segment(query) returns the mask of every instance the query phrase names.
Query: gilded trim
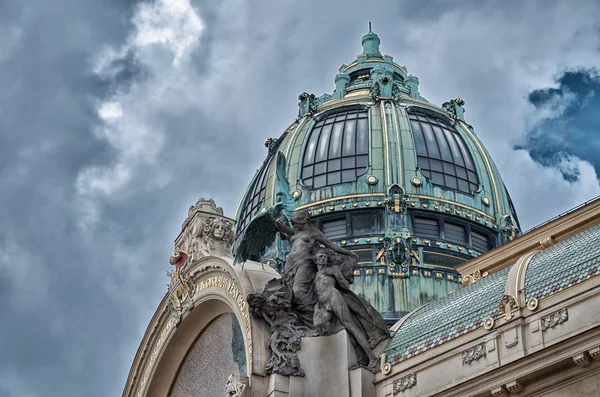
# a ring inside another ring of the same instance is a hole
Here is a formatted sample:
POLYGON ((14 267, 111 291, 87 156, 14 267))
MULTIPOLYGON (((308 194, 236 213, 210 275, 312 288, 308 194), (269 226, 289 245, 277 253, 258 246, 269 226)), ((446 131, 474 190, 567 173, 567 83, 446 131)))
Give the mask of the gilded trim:
POLYGON ((378 193, 368 193, 364 194, 359 194, 342 196, 331 198, 310 203, 297 207, 295 211, 308 208, 323 204, 330 202, 342 200, 347 199, 357 198, 370 197, 384 197, 384 194, 378 193))
POLYGON ((344 98, 350 98, 362 95, 368 96, 370 91, 367 89, 361 89, 359 90, 350 92, 345 95, 344 98))
POLYGON ((452 201, 441 198, 434 197, 432 196, 428 196, 413 194, 409 194, 410 197, 438 201, 454 205, 477 213, 490 219, 495 222, 495 218, 484 212, 475 208, 462 204, 452 201))
POLYGON ((407 69, 406 68, 401 66, 394 62, 392 62, 393 65, 399 69, 405 72, 406 73, 407 73, 407 69))
POLYGON ((359 64, 357 63, 359 62, 355 61, 353 62, 349 65, 346 66, 342 71, 344 72, 357 65, 359 64))
POLYGON ((473 134, 465 123, 461 119, 460 123, 463 128, 475 143, 479 149, 485 161, 491 178, 494 191, 495 195, 496 207, 498 215, 502 215, 500 205, 500 197, 498 193, 498 189, 494 175, 494 172, 491 166, 490 161, 482 145, 479 141, 473 134))
POLYGON ((392 184, 391 177, 390 155, 389 150, 389 143, 388 134, 387 119, 385 111, 385 102, 381 101, 379 105, 381 115, 383 122, 382 127, 385 140, 386 152, 386 175, 387 179, 385 185, 388 186, 392 184))
POLYGON ((393 101, 391 101, 391 104, 393 112, 392 119, 396 130, 397 142, 397 158, 398 164, 399 182, 400 186, 405 186, 403 185, 404 179, 404 157, 401 150, 401 136, 399 126, 397 109, 393 101))

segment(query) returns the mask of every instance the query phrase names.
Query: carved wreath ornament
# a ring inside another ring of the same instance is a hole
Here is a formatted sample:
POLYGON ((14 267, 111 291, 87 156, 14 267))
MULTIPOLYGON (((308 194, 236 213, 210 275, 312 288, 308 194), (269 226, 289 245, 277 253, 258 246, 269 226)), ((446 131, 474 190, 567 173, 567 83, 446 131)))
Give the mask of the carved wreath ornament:
POLYGON ((416 373, 412 373, 398 380, 393 383, 393 395, 396 395, 405 391, 413 387, 417 384, 417 377, 416 373))

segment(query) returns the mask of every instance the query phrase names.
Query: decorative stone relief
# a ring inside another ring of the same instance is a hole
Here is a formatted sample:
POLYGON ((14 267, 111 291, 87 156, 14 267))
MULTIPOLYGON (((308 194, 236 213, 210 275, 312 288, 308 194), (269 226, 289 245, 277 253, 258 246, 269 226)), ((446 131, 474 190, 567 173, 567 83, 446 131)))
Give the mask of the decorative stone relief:
POLYGON ((486 342, 483 342, 467 350, 463 351, 462 356, 462 365, 470 365, 473 361, 477 361, 487 355, 486 342))
POLYGON ((234 221, 223 216, 223 211, 220 207, 216 207, 215 203, 212 199, 206 200, 202 198, 195 205, 190 207, 187 217, 182 226, 182 232, 175 241, 176 248, 189 253, 192 261, 200 258, 204 256, 213 256, 232 257, 232 249, 234 238, 234 221))
POLYGON ((417 373, 412 373, 398 380, 394 381, 393 386, 393 395, 396 395, 405 391, 413 387, 417 384, 417 373))
POLYGON ((170 262, 175 268, 169 275, 172 277, 168 287, 168 306, 175 325, 179 325, 183 314, 193 308, 192 297, 196 288, 195 284, 191 281, 185 273, 185 268, 188 266, 189 254, 182 250, 175 250, 171 257, 170 262))
POLYGON ((247 375, 243 372, 237 375, 232 374, 229 376, 226 385, 226 392, 225 397, 240 397, 244 396, 244 392, 249 384, 249 379, 247 375))
POLYGON ((557 326, 567 321, 568 321, 568 313, 567 308, 563 308, 556 312, 540 319, 542 332, 544 332, 557 326))
POLYGON ((519 305, 517 301, 513 296, 509 295, 504 295, 500 302, 499 301, 498 310, 499 316, 505 316, 505 319, 508 321, 512 319, 512 313, 519 310, 519 305))

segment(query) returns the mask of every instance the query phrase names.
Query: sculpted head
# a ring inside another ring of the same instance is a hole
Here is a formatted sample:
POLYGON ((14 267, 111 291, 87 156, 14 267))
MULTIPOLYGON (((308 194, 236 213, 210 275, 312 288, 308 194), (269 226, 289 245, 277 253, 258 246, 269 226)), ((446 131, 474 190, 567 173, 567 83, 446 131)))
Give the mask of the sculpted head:
POLYGON ((315 263, 319 266, 327 266, 329 257, 328 254, 327 250, 323 249, 320 249, 316 251, 314 259, 315 263))
POLYGON ((217 221, 214 225, 213 230, 213 237, 219 240, 223 240, 225 236, 226 229, 226 225, 225 222, 221 221, 217 221))
POLYGON ((309 212, 305 210, 301 210, 294 213, 291 219, 291 223, 295 230, 302 230, 310 221, 310 216, 309 212))

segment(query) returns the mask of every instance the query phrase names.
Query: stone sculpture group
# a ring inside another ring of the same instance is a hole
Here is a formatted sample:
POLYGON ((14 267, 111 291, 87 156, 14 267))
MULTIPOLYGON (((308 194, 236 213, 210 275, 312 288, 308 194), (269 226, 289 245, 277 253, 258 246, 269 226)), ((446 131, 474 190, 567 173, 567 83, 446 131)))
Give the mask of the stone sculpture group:
POLYGON ((355 346, 359 364, 371 369, 377 366, 377 359, 372 349, 389 336, 389 330, 382 317, 367 301, 350 290, 357 259, 354 254, 332 243, 316 228, 311 225, 309 213, 302 210, 294 213, 291 219, 291 228, 285 221, 272 219, 276 227, 291 243, 291 248, 286 257, 285 270, 282 278, 270 280, 262 293, 252 294, 247 297, 251 313, 256 318, 262 318, 270 324, 270 337, 269 341, 270 355, 267 365, 267 373, 274 373, 287 376, 304 376, 297 354, 300 349, 300 340, 304 337, 330 335, 345 329, 348 333, 355 346))

